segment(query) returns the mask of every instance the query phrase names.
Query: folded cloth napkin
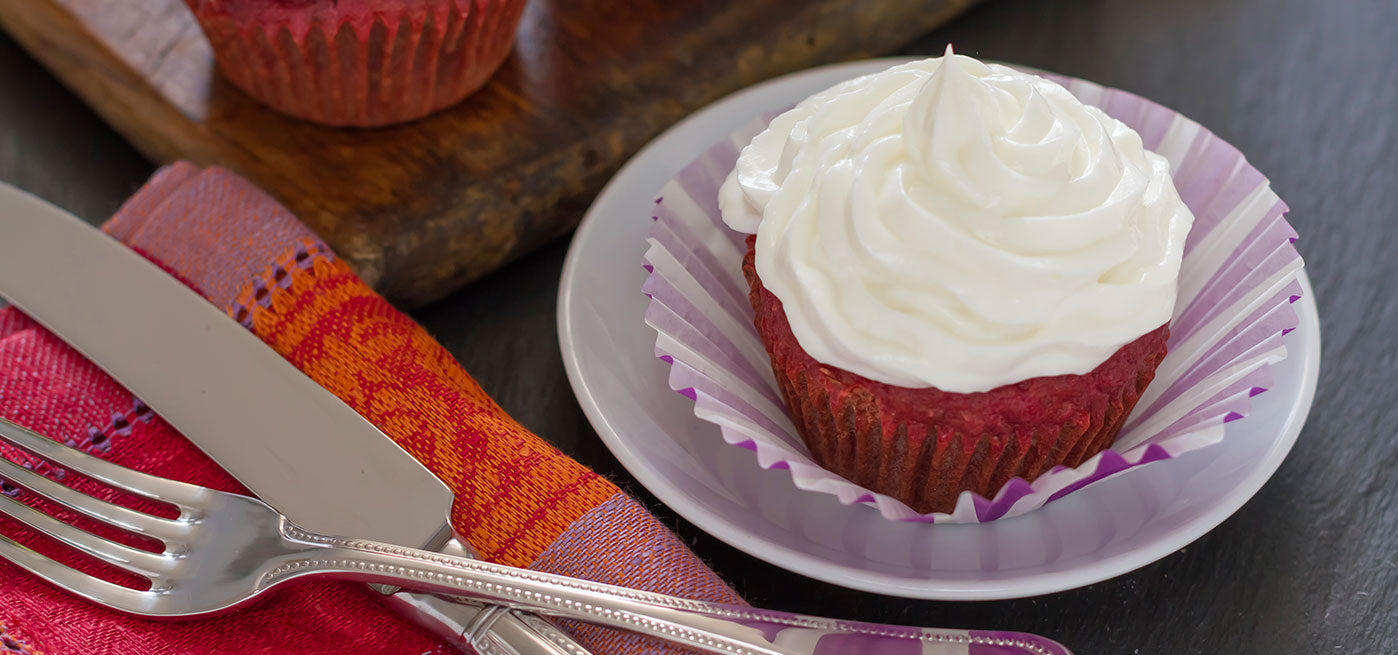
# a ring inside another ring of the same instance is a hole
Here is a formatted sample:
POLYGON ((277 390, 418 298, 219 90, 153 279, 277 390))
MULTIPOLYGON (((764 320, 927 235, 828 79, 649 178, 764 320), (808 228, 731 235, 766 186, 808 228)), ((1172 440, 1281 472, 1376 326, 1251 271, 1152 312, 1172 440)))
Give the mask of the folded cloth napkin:
MULTIPOLYGON (((193 288, 383 430, 445 481, 457 495, 450 519, 457 532, 490 561, 693 598, 732 603, 741 600, 650 513, 606 479, 568 458, 512 420, 422 328, 379 297, 301 223, 264 193, 231 172, 181 163, 162 169, 104 225, 104 230, 193 288)), ((447 653, 450 647, 389 611, 364 584, 313 582, 288 588, 247 608, 221 617, 181 622, 140 620, 82 600, 0 561, 0 653, 61 655, 67 653, 335 653, 358 652, 447 653)), ((84 358, 13 308, 0 309, 0 416, 125 466, 231 492, 248 492, 150 410, 84 358)), ((651 640, 616 631, 569 624, 579 640, 600 654, 682 652, 651 640)), ((0 531, 47 553, 55 548, 0 517, 0 531)), ((14 451, 2 454, 56 478, 77 478, 14 451)), ((23 495, 24 490, 6 486, 6 494, 23 495)))

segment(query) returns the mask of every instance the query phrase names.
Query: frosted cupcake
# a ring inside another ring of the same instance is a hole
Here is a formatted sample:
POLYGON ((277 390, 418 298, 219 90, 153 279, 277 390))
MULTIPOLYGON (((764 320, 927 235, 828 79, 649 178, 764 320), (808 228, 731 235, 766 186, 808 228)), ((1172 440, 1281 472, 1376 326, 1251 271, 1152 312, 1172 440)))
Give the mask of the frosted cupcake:
POLYGON ((1183 246, 1193 218, 1177 194, 1165 159, 1144 149, 1137 133, 1048 80, 949 52, 945 57, 915 62, 840 84, 809 98, 777 118, 746 147, 719 193, 723 219, 731 228, 750 234, 744 267, 757 327, 791 416, 818 463, 860 485, 903 501, 919 512, 950 511, 964 489, 989 497, 1013 477, 1032 479, 1058 465, 1075 466, 1109 446, 1164 356, 1183 246))
POLYGON ((526 0, 187 0, 211 45, 218 65, 227 78, 250 95, 277 110, 297 118, 337 126, 377 126, 416 119, 456 103, 483 85, 508 55, 526 0))

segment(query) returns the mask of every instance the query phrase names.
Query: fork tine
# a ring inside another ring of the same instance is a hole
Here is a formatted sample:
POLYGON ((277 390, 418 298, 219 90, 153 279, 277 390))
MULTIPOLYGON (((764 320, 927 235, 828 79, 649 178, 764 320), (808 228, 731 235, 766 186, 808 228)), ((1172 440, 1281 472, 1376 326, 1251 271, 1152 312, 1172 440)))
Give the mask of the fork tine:
POLYGON ((7 496, 0 495, 0 512, 35 530, 91 556, 132 573, 148 576, 157 576, 167 569, 169 561, 165 556, 130 547, 93 534, 71 525, 7 496))
POLYGON ((67 566, 19 544, 4 535, 0 535, 0 557, 65 590, 94 602, 107 605, 123 611, 149 615, 154 613, 150 611, 155 594, 135 590, 102 580, 67 566))
POLYGON ((0 457, 0 479, 8 480, 62 506, 96 520, 104 522, 127 531, 163 540, 172 540, 184 535, 186 531, 185 526, 176 521, 153 516, 95 498, 66 486, 0 457))
POLYGON ((6 420, 0 418, 0 439, 10 443, 61 466, 132 494, 176 505, 186 509, 197 509, 201 498, 207 497, 204 488, 145 474, 105 461, 42 436, 6 420))

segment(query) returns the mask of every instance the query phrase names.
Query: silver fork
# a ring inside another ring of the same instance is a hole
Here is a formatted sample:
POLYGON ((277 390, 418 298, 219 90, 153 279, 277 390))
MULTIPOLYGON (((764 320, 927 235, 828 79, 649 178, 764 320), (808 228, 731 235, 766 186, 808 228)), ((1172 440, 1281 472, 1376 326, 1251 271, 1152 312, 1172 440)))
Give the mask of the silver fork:
POLYGON ((136 590, 83 573, 0 536, 0 556, 77 595, 115 609, 144 616, 187 617, 229 610, 248 603, 290 579, 320 576, 397 585, 428 592, 454 594, 509 607, 631 631, 712 652, 733 655, 782 655, 876 651, 896 645, 932 654, 1069 655, 1069 650, 1048 639, 1023 633, 930 629, 845 621, 691 600, 369 541, 314 534, 300 529, 260 500, 147 475, 101 460, 0 419, 0 439, 50 462, 120 490, 179 508, 177 518, 161 518, 94 498, 0 457, 0 478, 93 520, 164 543, 164 552, 149 552, 97 536, 6 496, 0 496, 0 512, 80 552, 150 581, 150 590, 136 590))

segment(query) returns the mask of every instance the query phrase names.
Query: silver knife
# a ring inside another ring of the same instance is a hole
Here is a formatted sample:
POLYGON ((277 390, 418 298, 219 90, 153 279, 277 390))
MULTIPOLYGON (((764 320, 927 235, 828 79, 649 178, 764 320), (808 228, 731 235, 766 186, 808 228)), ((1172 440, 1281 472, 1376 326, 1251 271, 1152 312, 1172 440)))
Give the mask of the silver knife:
MULTIPOLYGON (((0 182, 0 294, 87 357, 140 398, 260 498, 308 530, 471 556, 470 548, 455 538, 447 520, 453 497, 449 488, 391 439, 206 300, 134 252, 65 211, 0 182)), ((382 588, 394 608, 460 648, 488 655, 575 655, 588 652, 550 622, 528 614, 382 588)))

